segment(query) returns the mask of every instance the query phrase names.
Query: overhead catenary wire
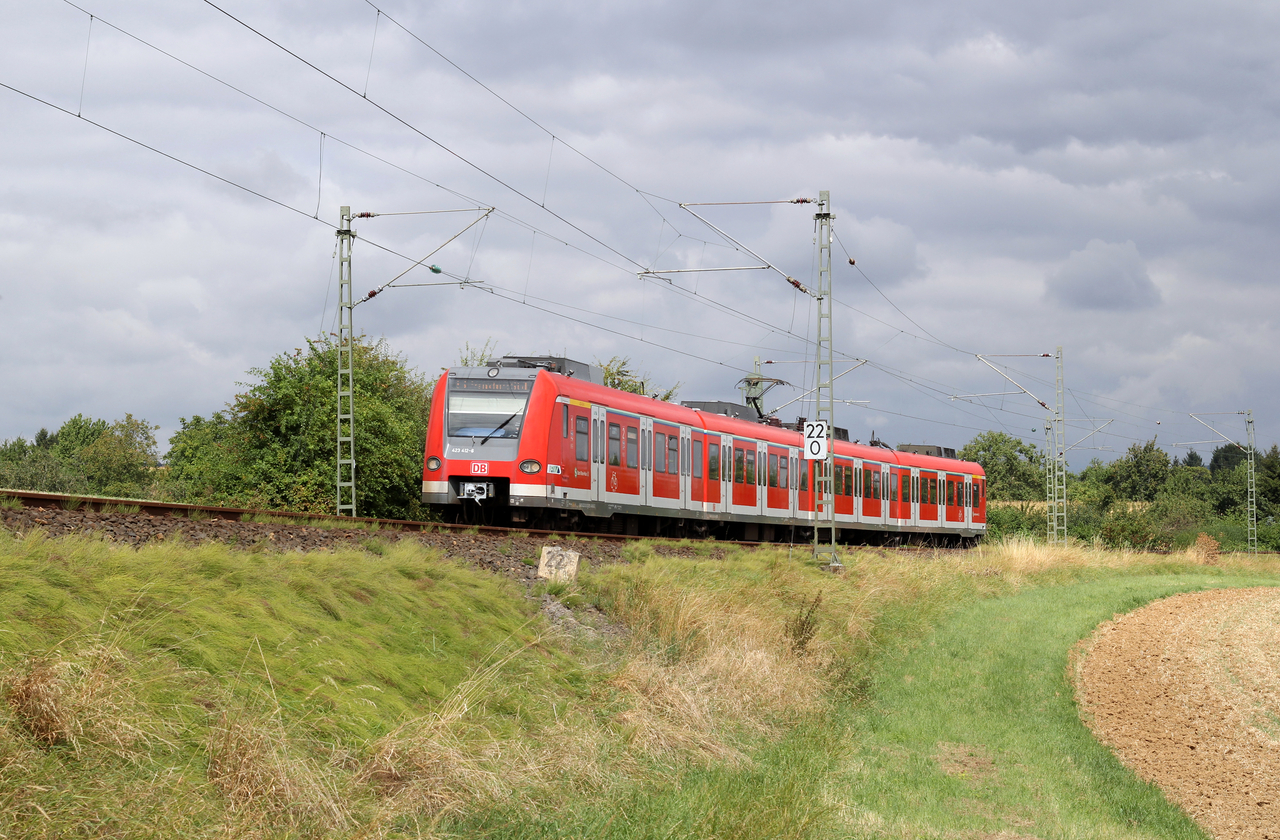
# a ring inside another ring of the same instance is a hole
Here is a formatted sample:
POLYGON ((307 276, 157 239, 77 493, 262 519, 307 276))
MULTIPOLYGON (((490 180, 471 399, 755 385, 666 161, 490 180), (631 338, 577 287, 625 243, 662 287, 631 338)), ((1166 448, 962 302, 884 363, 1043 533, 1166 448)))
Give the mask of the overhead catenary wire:
MULTIPOLYGON (((270 196, 237 183, 231 180, 218 175, 207 169, 183 160, 173 155, 171 155, 162 151, 158 148, 154 146, 132 138, 122 133, 109 128, 102 124, 91 120, 85 120, 94 126, 134 143, 155 153, 159 154, 176 162, 180 163, 204 174, 236 188, 241 189, 248 193, 252 194, 257 197, 278 205, 285 208, 308 215, 312 218, 317 218, 318 213, 306 214, 297 208, 291 206, 286 203, 273 198, 270 196)), ((1135 407, 1144 408, 1149 410, 1166 411, 1174 411, 1171 409, 1154 409, 1149 406, 1144 406, 1134 403, 1129 403, 1125 401, 1109 397, 1104 397, 1100 395, 1091 395, 1096 397, 1100 400, 1104 400, 1124 405, 1131 405, 1135 407)), ((901 314, 909 320, 914 325, 918 328, 927 333, 929 332, 926 330, 913 320, 886 296, 884 296, 880 289, 872 284, 875 289, 901 314)), ((70 113, 69 111, 51 103, 43 100, 38 97, 32 97, 31 98, 48 106, 53 107, 58 110, 70 113)), ((508 221, 514 222, 520 224, 521 222, 513 217, 507 216, 500 211, 496 211, 496 215, 504 218, 508 221)), ((792 330, 788 329, 786 330, 779 330, 780 333, 787 334, 799 339, 804 340, 804 339, 792 330)), ((670 200, 650 193, 648 193, 637 189, 637 192, 642 195, 651 196, 666 201, 670 200)), ((5 85, 5 87, 22 95, 29 95, 22 91, 9 85, 5 85)), ((611 249, 617 255, 623 257, 635 265, 635 261, 625 257, 621 252, 611 249)), ((386 250, 390 253, 396 254, 405 259, 411 259, 400 254, 391 249, 383 248, 383 250, 386 250)), ((1077 398, 1078 403, 1080 398, 1076 395, 1076 389, 1069 389, 1073 395, 1073 398, 1077 398)), ((695 291, 693 294, 698 297, 702 298, 703 301, 710 300, 704 296, 699 296, 695 291)), ((323 145, 324 132, 320 132, 321 136, 321 142, 323 145)), ((941 341, 931 334, 930 335, 937 343, 941 341)), ((368 154, 362 149, 355 149, 363 154, 368 154)), ((1137 419, 1144 419, 1137 415, 1129 415, 1137 419)), ((75 114, 75 117, 83 119, 80 113, 75 114)), ((84 80, 82 78, 82 97, 83 95, 83 84, 84 80)), ((440 185, 436 185, 443 189, 449 189, 440 185)), ((414 173, 410 173, 417 177, 421 177, 414 173)), ((91 23, 94 16, 90 15, 91 23)), ((86 73, 87 71, 87 58, 86 60, 86 73)), ((217 8, 214 4, 208 4, 217 8)), ((534 228, 536 234, 538 232, 536 228, 534 228)), ((922 338, 919 336, 912 336, 918 338, 922 338)), ((399 167, 403 171, 408 171, 399 167)), ((665 216, 663 216, 664 221, 666 221, 665 216)), ((1080 392, 1086 394, 1089 392, 1080 392)), ((381 13, 381 9, 377 11, 381 13)), ((345 143, 342 145, 350 145, 345 143)), ((577 153, 577 149, 573 150, 577 153)), ((779 204, 783 202, 775 202, 779 204)), ((563 243, 567 245, 571 243, 563 243)), ((843 247, 843 243, 839 244, 843 247)), ((659 213, 660 217, 663 214, 659 213)), ((870 282, 869 277, 867 282, 870 282)), ((678 234, 682 236, 685 234, 678 234)), ((570 245, 570 247, 576 247, 571 245, 570 245)), ((589 253, 584 251, 583 251, 583 253, 589 253)), ((865 315, 867 313, 860 313, 865 315)), ((223 11, 220 8, 219 11, 223 11)), ((375 29, 376 27, 376 21, 375 23, 375 29)), ((367 84, 367 78, 366 80, 366 86, 367 84)), ((529 197, 525 196, 523 197, 527 198, 529 197)), ((774 201, 769 203, 775 203, 774 201)), ((599 240, 596 240, 599 244, 599 240)), ((614 267, 620 267, 619 265, 614 267)), ((847 307, 851 309, 853 307, 847 307)), ((1085 400, 1091 402, 1093 401, 1087 400, 1085 400)), ((987 407, 989 411, 991 409, 987 407)), ((758 319, 756 322, 759 323, 758 319)), ((71 5, 75 4, 68 4, 71 5)), ((373 244, 377 243, 370 243, 373 244)))
POLYGON ((254 34, 372 106, 380 112, 419 136, 450 156, 533 205, 541 207, 544 211, 590 240, 638 268, 644 268, 641 264, 553 210, 539 204, 535 199, 424 131, 415 125, 379 103, 362 95, 349 85, 220 6, 212 0, 203 0, 204 3, 254 34))
MULTIPOLYGON (((370 152, 345 140, 323 131, 317 127, 262 99, 180 58, 150 42, 114 24, 102 21, 108 26, 125 36, 190 69, 245 97, 302 126, 314 131, 323 138, 331 139, 343 146, 415 178, 423 181, 435 187, 465 200, 474 202, 478 208, 482 206, 481 202, 466 195, 436 182, 397 164, 381 156, 370 152)), ((581 247, 562 238, 554 235, 498 208, 495 212, 496 216, 530 231, 536 235, 541 235, 552 241, 570 248, 586 256, 596 259, 602 259, 600 255, 586 250, 581 247)), ((732 308, 694 292, 695 300, 701 305, 711 305, 723 311, 733 311, 732 308)), ((677 238, 687 238, 705 244, 714 244, 684 234, 672 225, 665 215, 653 208, 666 224, 671 225, 673 230, 677 232, 677 238)), ((651 197, 666 201, 671 201, 655 194, 637 190, 643 194, 647 203, 652 207, 652 203, 646 200, 651 197)), ((615 264, 605 260, 606 264, 631 275, 632 271, 623 266, 615 264)), ((68 5, 87 15, 88 12, 70 0, 62 0, 68 5)), ((758 319, 743 313, 737 313, 744 319, 758 323, 758 319)), ((312 218, 319 219, 318 206, 316 211, 311 214, 312 218)), ((634 265, 639 264, 622 254, 622 256, 634 265)), ((390 253, 404 257, 389 249, 382 248, 390 253)), ((604 171, 608 171, 605 167, 600 168, 604 171)), ((381 13, 390 19, 385 12, 381 13)), ((202 173, 209 171, 201 169, 202 173)), ((304 60, 302 62, 312 66, 304 60)), ((333 78, 325 74, 327 78, 333 78)), ((399 26, 394 20, 392 22, 399 26)), ((528 116, 520 112, 524 116, 528 116)))
MULTIPOLYGON (((372 154, 361 148, 345 141, 340 138, 334 137, 314 126, 300 119, 284 110, 265 101, 235 86, 230 84, 208 72, 189 63, 167 51, 111 23, 103 21, 113 29, 147 47, 175 61, 236 92, 305 127, 316 132, 323 138, 330 137, 340 144, 360 153, 370 157, 407 174, 425 181, 440 189, 470 201, 476 201, 464 194, 425 178, 380 156, 372 154)), ((575 249, 579 251, 585 255, 594 257, 598 259, 598 255, 585 251, 579 247, 568 242, 560 237, 556 237, 531 225, 524 221, 503 212, 499 210, 495 213, 506 220, 528 229, 532 231, 536 234, 541 234, 559 243, 575 249)), ((750 316, 712 299, 708 298, 704 295, 699 295, 696 291, 691 293, 692 297, 699 303, 703 305, 710 305, 724 312, 733 313, 738 317, 745 321, 753 323, 760 323, 759 319, 754 316, 750 316)), ((333 77, 319 70, 310 63, 277 44, 266 36, 243 23, 219 8, 213 3, 208 4, 224 14, 240 23, 248 29, 289 54, 326 76, 328 78, 333 79, 333 77)), ((187 164, 204 173, 220 179, 227 183, 241 188, 259 197, 270 200, 283 206, 287 206, 297 212, 301 211, 269 197, 262 193, 242 186, 220 176, 217 176, 209 170, 196 166, 193 164, 187 164)), ((393 250, 382 246, 377 243, 370 240, 365 240, 375 247, 410 261, 410 258, 393 250)), ((796 338, 801 340, 808 341, 808 339, 797 334, 791 329, 781 330, 774 327, 774 332, 780 332, 791 335, 796 338)), ((661 200, 677 203, 671 200, 655 194, 636 189, 646 197, 652 197, 661 200)), ((788 200, 773 202, 759 202, 762 203, 805 203, 809 199, 792 199, 788 200)), ((88 15, 87 11, 69 0, 63 0, 66 4, 88 15)), ((140 141, 135 141, 147 148, 158 153, 161 151, 157 148, 148 146, 140 141)), ((672 229, 677 232, 678 237, 690 238, 685 234, 680 232, 673 225, 672 229)), ((670 224, 670 221, 659 211, 655 210, 665 223, 670 224)), ((309 215, 314 219, 319 219, 318 210, 309 215)), ((613 251, 622 256, 633 264, 637 263, 619 252, 613 251)), ((186 163, 175 156, 168 155, 171 159, 186 163)), ((712 244, 702 240, 694 238, 694 241, 698 241, 704 244, 712 244)), ((119 136, 126 137, 118 132, 113 132, 119 136)), ((731 237, 727 237, 730 241, 737 242, 731 237)), ((683 294, 685 290, 679 288, 679 292, 683 294)), ((94 123, 104 129, 107 127, 94 123)), ((393 20, 392 22, 399 26, 400 24, 393 20)), ((523 112, 519 112, 524 116, 528 117, 523 112)), ((784 277, 786 276, 784 272, 780 272, 784 277)), ((622 268, 622 266, 614 266, 617 268, 622 268)), ((349 86, 343 86, 350 90, 349 86)), ((601 167, 605 171, 609 171, 603 167, 601 167)), ((381 13, 386 16, 385 12, 381 13)), ((388 20, 392 19, 388 16, 388 20)), ((465 72, 458 68, 461 72, 465 72)), ((775 271, 779 270, 774 268, 775 271)))

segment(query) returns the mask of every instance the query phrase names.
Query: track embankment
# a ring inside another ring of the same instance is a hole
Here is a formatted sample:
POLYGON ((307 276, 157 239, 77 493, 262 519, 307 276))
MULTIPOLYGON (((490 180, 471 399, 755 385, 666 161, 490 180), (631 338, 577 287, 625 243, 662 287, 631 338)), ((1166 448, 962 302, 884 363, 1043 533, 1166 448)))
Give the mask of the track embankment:
POLYGON ((1212 590, 1169 597, 1102 625, 1086 643, 1076 664, 1077 691, 1087 725, 1139 776, 1157 785, 1216 838, 1280 838, 1280 588, 1212 590))
MULTIPOLYGON (((608 537, 584 540, 540 533, 498 529, 480 530, 445 529, 405 530, 389 527, 376 529, 334 527, 332 521, 310 525, 306 519, 270 523, 211 517, 198 510, 196 519, 173 511, 167 514, 115 509, 94 510, 84 506, 71 509, 54 504, 0 509, 0 528, 22 536, 37 530, 52 538, 78 534, 136 547, 155 541, 180 539, 190 543, 219 542, 252 551, 330 551, 342 548, 376 548, 378 543, 411 539, 471 565, 523 581, 535 580, 537 560, 544 545, 578 550, 590 563, 603 564, 622 562, 624 550, 629 541, 608 537)), ((658 554, 688 555, 695 552, 688 544, 673 543, 654 546, 658 554)), ((723 556, 723 547, 701 551, 702 556, 723 556)))

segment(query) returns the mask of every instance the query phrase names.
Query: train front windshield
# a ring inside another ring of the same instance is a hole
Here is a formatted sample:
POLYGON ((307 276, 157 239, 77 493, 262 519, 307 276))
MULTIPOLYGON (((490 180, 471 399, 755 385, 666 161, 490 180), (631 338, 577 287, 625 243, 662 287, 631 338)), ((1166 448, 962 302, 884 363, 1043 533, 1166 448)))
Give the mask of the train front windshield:
POLYGON ((519 436, 532 386, 532 380, 470 379, 450 379, 447 409, 447 434, 452 437, 468 437, 484 439, 513 439, 519 436))

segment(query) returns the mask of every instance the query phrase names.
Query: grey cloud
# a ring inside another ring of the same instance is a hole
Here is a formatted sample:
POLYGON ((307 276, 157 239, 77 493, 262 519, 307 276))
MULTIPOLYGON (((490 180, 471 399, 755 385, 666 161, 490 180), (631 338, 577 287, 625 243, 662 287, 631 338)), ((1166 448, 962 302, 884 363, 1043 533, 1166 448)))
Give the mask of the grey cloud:
POLYGON ((1094 238, 1081 250, 1073 251, 1061 267, 1049 273, 1046 282, 1046 297, 1051 301, 1076 309, 1115 311, 1133 311, 1153 308, 1161 302, 1161 293, 1149 276, 1144 262, 1134 242, 1109 243, 1094 238))

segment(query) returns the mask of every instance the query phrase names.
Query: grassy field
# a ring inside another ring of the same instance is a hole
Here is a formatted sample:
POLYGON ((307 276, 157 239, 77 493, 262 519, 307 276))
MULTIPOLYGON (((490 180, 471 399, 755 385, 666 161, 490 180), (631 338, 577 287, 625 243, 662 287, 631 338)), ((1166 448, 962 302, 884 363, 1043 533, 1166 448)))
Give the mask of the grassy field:
POLYGON ((1078 720, 1067 674, 1068 651, 1100 621, 1164 595, 1196 588, 1280 583, 1280 562, 1243 557, 1159 556, 1011 543, 970 552, 906 558, 872 549, 849 554, 841 577, 821 573, 800 553, 728 549, 723 557, 662 558, 641 543, 628 551, 630 563, 588 570, 574 586, 550 591, 602 631, 564 632, 550 624, 524 590, 410 542, 367 541, 366 549, 334 554, 270 554, 167 542, 132 551, 92 540, 0 537, 0 837, 482 837, 507 838, 1202 837, 1197 828, 1096 744, 1078 720))

